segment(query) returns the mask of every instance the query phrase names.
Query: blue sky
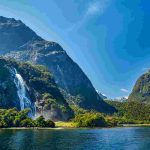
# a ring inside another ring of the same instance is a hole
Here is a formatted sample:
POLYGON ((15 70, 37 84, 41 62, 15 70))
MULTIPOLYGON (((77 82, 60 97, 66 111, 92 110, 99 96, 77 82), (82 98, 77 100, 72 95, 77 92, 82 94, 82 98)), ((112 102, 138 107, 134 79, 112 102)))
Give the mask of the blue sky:
POLYGON ((150 68, 150 0, 75 0, 11 0, 0 0, 0 15, 8 17, 13 17, 22 21, 44 38, 51 41, 55 41, 61 44, 74 61, 77 62, 90 79, 96 89, 112 98, 124 96, 128 96, 135 82, 139 76, 150 68))

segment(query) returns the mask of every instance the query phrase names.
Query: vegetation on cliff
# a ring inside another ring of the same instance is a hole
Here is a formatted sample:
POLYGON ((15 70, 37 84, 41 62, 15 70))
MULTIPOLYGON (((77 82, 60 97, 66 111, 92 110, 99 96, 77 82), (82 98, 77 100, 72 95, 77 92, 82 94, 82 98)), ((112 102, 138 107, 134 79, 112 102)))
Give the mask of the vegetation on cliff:
POLYGON ((130 123, 150 123, 150 106, 149 104, 141 103, 143 102, 133 101, 127 101, 123 102, 113 101, 105 101, 116 108, 118 112, 114 114, 115 118, 119 121, 117 122, 121 124, 130 123))
POLYGON ((23 63, 8 59, 0 58, 0 65, 1 69, 0 74, 0 108, 7 108, 5 109, 16 107, 19 111, 20 109, 20 103, 19 98, 17 94, 17 89, 14 83, 14 79, 13 75, 11 71, 14 67, 16 69, 19 74, 21 74, 21 75, 24 80, 27 87, 27 92, 28 96, 33 103, 35 102, 36 104, 37 109, 36 109, 38 114, 41 114, 45 116, 43 117, 49 118, 49 117, 54 120, 66 120, 73 116, 73 112, 60 92, 55 82, 51 73, 44 67, 40 65, 32 65, 29 63, 23 63))
MULTIPOLYGON (((114 113, 115 109, 103 101, 103 100, 98 94, 93 86, 91 82, 82 70, 68 55, 58 43, 44 40, 22 22, 18 20, 11 18, 0 17, 0 54, 8 58, 12 58, 19 61, 25 61, 23 62, 29 61, 34 64, 38 64, 46 66, 49 70, 49 71, 53 73, 53 78, 55 79, 56 83, 62 94, 69 104, 74 104, 84 109, 90 110, 92 109, 96 111, 107 113, 114 113)), ((29 83, 36 85, 36 88, 39 88, 39 83, 44 86, 45 81, 38 79, 36 80, 32 78, 29 83)), ((27 65, 23 65, 27 70, 29 66, 27 65)), ((53 88, 54 92, 58 93, 55 96, 59 93, 53 88)), ((45 94, 45 89, 43 89, 43 90, 45 94)), ((58 98, 60 95, 57 98, 58 101, 58 98)))
POLYGON ((75 112, 75 118, 71 120, 73 121, 66 124, 60 123, 57 125, 76 127, 109 127, 122 126, 122 124, 150 124, 150 105, 141 102, 133 101, 122 101, 124 102, 106 100, 107 103, 112 106, 116 108, 117 112, 112 115, 108 115, 99 113, 94 111, 89 111, 73 106, 71 106, 72 108, 75 112))
POLYGON ((129 96, 129 101, 137 101, 146 103, 150 103, 150 71, 145 73, 140 77, 139 78, 136 82, 136 83, 133 88, 132 92, 129 96))

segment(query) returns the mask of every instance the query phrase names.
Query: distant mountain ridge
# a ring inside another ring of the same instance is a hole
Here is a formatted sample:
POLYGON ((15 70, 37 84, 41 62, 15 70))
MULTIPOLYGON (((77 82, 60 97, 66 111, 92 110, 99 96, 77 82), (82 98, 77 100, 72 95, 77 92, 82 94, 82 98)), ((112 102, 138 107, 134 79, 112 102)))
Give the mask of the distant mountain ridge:
POLYGON ((8 58, 13 58, 19 61, 29 61, 35 64, 40 64, 46 66, 52 73, 54 77, 55 81, 64 97, 70 105, 77 105, 85 109, 91 109, 107 113, 111 113, 115 111, 115 109, 103 101, 103 100, 98 94, 90 81, 84 73, 80 68, 67 54, 60 45, 54 42, 50 42, 43 39, 37 35, 37 34, 24 24, 21 21, 10 18, 0 17, 0 54, 8 58))

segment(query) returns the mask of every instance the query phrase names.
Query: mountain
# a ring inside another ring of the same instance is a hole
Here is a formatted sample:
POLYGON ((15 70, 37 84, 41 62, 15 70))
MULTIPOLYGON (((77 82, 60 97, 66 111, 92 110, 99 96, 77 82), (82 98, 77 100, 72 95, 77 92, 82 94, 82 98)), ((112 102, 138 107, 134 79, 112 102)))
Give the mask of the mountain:
POLYGON ((68 120, 71 116, 72 118, 73 113, 65 100, 59 90, 52 76, 48 70, 44 67, 39 65, 32 65, 28 63, 19 63, 15 61, 9 60, 2 58, 0 58, 0 69, 1 67, 0 74, 0 108, 4 108, 7 109, 15 107, 19 110, 24 110, 22 109, 28 108, 31 110, 29 115, 32 117, 40 115, 43 115, 46 119, 59 120, 68 120))
POLYGON ((107 96, 106 95, 101 93, 100 91, 96 90, 96 91, 101 98, 103 99, 107 99, 107 96))
POLYGON ((150 71, 143 74, 143 75, 139 77, 139 78, 136 82, 133 89, 131 94, 130 94, 128 99, 130 100, 128 101, 138 101, 148 103, 150 102, 150 71))
POLYGON ((103 101, 103 100, 98 94, 92 84, 88 78, 77 64, 72 60, 58 43, 47 41, 40 37, 28 27, 19 20, 14 20, 16 19, 10 18, 0 17, 0 54, 8 58, 13 58, 20 61, 28 61, 34 64, 40 64, 46 66, 53 75, 55 81, 64 97, 70 105, 76 105, 85 109, 91 109, 107 113, 111 113, 115 111, 115 109, 103 101))
POLYGON ((128 97, 126 96, 122 96, 124 97, 117 97, 111 100, 114 101, 124 102, 128 100, 128 97))

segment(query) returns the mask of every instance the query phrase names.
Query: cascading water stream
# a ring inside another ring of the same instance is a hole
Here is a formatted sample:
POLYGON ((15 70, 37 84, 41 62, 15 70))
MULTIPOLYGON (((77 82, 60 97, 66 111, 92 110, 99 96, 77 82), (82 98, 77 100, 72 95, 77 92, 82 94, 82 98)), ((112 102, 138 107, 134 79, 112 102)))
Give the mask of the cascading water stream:
POLYGON ((36 112, 36 108, 34 103, 32 103, 27 94, 26 85, 22 77, 17 71, 18 70, 14 69, 14 82, 16 86, 17 90, 17 92, 20 102, 20 106, 21 110, 25 110, 23 109, 28 108, 31 110, 28 115, 29 115, 29 117, 33 118, 35 116, 36 112))

